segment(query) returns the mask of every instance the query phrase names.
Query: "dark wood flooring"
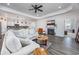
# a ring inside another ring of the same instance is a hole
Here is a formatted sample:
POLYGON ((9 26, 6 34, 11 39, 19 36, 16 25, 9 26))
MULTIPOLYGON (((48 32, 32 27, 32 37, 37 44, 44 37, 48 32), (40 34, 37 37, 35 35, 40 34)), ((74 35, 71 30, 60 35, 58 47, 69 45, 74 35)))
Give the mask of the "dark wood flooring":
POLYGON ((64 37, 66 38, 62 37, 64 38, 60 37, 56 37, 52 35, 49 35, 49 40, 52 44, 51 45, 48 49, 49 55, 79 55, 79 43, 77 43, 76 44, 75 39, 73 39, 69 37, 64 37))

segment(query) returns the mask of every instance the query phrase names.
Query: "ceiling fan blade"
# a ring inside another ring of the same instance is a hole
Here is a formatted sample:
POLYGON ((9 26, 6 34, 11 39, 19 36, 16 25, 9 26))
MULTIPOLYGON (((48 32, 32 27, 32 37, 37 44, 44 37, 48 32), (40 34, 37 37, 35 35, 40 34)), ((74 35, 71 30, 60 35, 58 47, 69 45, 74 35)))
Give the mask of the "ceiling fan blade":
POLYGON ((39 9, 37 10, 43 12, 43 10, 39 9))
POLYGON ((37 9, 35 9, 35 13, 37 13, 37 9))
POLYGON ((35 10, 33 9, 28 9, 31 10, 35 10))
POLYGON ((36 8, 39 8, 44 7, 41 5, 36 8))
POLYGON ((33 8, 36 8, 34 7, 36 6, 32 5, 33 8))
POLYGON ((34 6, 37 7, 37 5, 34 6))

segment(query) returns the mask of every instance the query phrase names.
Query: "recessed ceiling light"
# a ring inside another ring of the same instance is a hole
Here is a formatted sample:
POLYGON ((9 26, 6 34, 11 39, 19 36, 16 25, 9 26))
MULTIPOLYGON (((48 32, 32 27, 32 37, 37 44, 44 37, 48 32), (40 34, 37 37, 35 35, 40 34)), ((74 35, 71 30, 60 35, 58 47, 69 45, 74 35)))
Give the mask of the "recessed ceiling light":
POLYGON ((63 7, 59 6, 58 9, 59 7, 59 9, 63 7))
POLYGON ((8 7, 10 4, 11 3, 7 3, 8 7))

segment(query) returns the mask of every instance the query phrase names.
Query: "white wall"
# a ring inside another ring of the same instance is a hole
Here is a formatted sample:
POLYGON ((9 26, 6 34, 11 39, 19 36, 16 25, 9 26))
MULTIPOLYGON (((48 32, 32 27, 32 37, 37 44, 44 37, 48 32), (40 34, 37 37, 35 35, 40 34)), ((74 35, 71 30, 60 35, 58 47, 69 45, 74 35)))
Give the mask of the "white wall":
POLYGON ((7 26, 14 26, 14 24, 17 24, 17 23, 17 19, 19 23, 18 23, 21 27, 22 26, 31 26, 33 20, 34 23, 35 21, 34 22, 35 19, 27 17, 22 16, 15 14, 5 12, 1 11, 0 12, 0 16, 4 18, 5 19, 6 17, 6 21, 0 19, 1 25, 2 23, 2 29, 1 27, 2 31, 2 35, 3 34, 7 31, 7 26), (19 16, 19 18, 16 17, 19 16), (26 24, 24 23, 27 22, 26 24), (22 24, 22 22, 23 22, 23 23, 22 24))
POLYGON ((46 21, 47 20, 39 20, 38 22, 37 20, 36 26, 37 30, 39 28, 43 28, 43 30, 47 33, 46 21))
POLYGON ((0 34, 4 34, 7 30, 7 21, 5 20, 6 18, 2 16, 0 16, 1 28, 0 28, 2 33, 0 34), (1 19, 2 18, 4 19, 1 19))
POLYGON ((42 27, 46 30, 47 30, 46 25, 47 24, 43 21, 50 20, 55 20, 57 26, 55 32, 56 32, 56 36, 59 36, 64 37, 65 24, 65 20, 68 19, 74 19, 74 22, 73 27, 76 31, 77 29, 76 30, 77 24, 77 20, 79 20, 79 12, 74 11, 76 12, 72 11, 70 12, 69 12, 59 15, 54 16, 47 18, 39 20, 38 19, 37 26, 38 27, 42 27))
MULTIPOLYGON (((46 25, 46 22, 47 20, 55 20, 57 26, 55 32, 56 32, 56 36, 61 36, 62 37, 64 36, 64 30, 65 30, 64 26, 65 26, 64 22, 66 19, 74 19, 74 27, 73 27, 76 31, 78 26, 76 26, 77 24, 79 25, 78 23, 79 23, 78 21, 79 21, 79 12, 76 11, 67 12, 68 13, 60 14, 60 15, 52 16, 44 19, 40 19, 37 22, 35 21, 36 23, 35 24, 36 24, 36 28, 38 28, 41 27, 44 28, 45 31, 46 31, 47 34, 47 25, 46 25)), ((6 12, 2 12, 2 16, 7 16, 9 18, 7 19, 7 25, 10 25, 11 26, 11 25, 14 25, 14 23, 16 23, 17 20, 17 17, 16 17, 17 15, 16 14, 10 14, 10 13, 5 14, 6 12)), ((25 22, 26 21, 28 25, 31 24, 32 21, 35 20, 33 18, 29 18, 29 17, 24 17, 24 20, 23 19, 19 19, 19 23, 20 25, 25 25, 20 22, 22 21, 25 22), (31 21, 31 20, 33 20, 31 21)), ((3 22, 4 23, 2 27, 3 27, 3 31, 7 31, 5 29, 6 28, 6 22, 3 22), (4 28, 5 25, 5 28, 4 28)), ((23 18, 23 16, 21 16, 23 18)))

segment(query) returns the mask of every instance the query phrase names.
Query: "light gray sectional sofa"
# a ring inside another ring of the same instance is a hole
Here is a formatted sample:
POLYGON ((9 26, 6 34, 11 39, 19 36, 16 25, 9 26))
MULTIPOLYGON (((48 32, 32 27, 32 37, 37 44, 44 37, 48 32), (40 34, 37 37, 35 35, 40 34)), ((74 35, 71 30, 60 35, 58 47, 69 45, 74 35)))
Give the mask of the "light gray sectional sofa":
MULTIPOLYGON (((32 38, 32 36, 30 37, 30 35, 28 35, 26 32, 28 31, 25 32, 25 30, 20 30, 20 31, 13 31, 13 30, 9 30, 5 33, 5 36, 4 36, 4 41, 3 41, 2 50, 1 50, 1 55, 29 55, 29 54, 32 54, 33 50, 35 50, 37 48, 40 47, 40 45, 33 41, 32 41, 33 38, 32 38), (24 31, 25 32, 25 34, 22 35, 21 31, 23 32, 24 31), (27 37, 25 36, 24 35, 27 35, 27 37), (24 37, 22 37, 23 35, 24 37), (19 32, 19 35, 18 32, 19 32), (21 35, 20 35, 21 32, 21 35), (15 33, 15 32, 17 32, 15 33), (21 35, 22 35, 22 36, 21 35), (21 37, 20 37, 21 36, 21 37), (26 38, 25 38, 26 37, 26 38), (32 39, 31 38, 32 38, 32 39)), ((32 34, 34 36, 35 34, 34 35, 32 34)))

